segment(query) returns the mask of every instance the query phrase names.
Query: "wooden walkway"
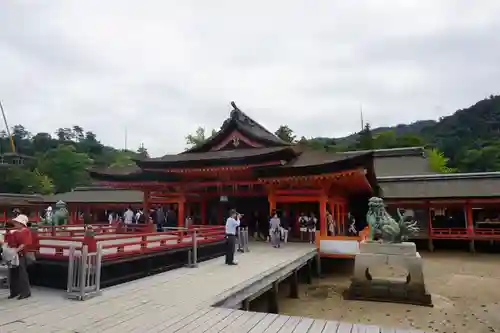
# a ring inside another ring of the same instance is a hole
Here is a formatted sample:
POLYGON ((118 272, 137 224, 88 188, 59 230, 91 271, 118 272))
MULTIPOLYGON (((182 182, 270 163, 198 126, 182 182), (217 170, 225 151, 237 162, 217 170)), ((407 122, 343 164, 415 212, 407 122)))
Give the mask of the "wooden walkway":
POLYGON ((412 332, 401 330, 382 330, 377 327, 355 325, 303 318, 211 307, 214 303, 219 302, 230 295, 303 256, 309 255, 316 250, 307 244, 288 244, 280 249, 273 249, 267 244, 252 244, 251 252, 237 255, 239 266, 228 266, 224 264, 224 258, 219 258, 201 263, 198 268, 182 268, 105 289, 103 295, 84 302, 67 300, 64 293, 50 290, 37 289, 33 290, 33 297, 27 300, 6 300, 7 290, 0 291, 0 332, 24 333, 28 332, 43 333, 85 333, 89 332, 104 333, 139 333, 170 332, 174 333, 203 332, 232 332, 236 333, 253 332, 292 332, 299 333, 306 332, 365 333, 380 332, 412 332))

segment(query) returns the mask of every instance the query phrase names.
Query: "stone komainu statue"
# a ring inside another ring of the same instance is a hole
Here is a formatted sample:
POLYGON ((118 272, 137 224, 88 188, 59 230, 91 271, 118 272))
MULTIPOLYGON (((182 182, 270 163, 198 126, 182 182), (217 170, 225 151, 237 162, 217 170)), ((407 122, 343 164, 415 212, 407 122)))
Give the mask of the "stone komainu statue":
POLYGON ((400 243, 407 240, 418 232, 417 221, 409 221, 401 214, 399 208, 397 211, 399 221, 395 221, 387 212, 383 200, 378 197, 373 197, 369 199, 368 206, 368 210, 366 218, 369 226, 369 230, 368 241, 373 241, 378 238, 381 242, 392 243, 400 243))
POLYGON ((56 225, 54 226, 64 225, 68 224, 68 218, 69 214, 67 209, 66 207, 66 203, 61 200, 57 202, 55 206, 56 208, 54 212, 46 215, 46 218, 42 219, 42 223, 50 225, 56 225))

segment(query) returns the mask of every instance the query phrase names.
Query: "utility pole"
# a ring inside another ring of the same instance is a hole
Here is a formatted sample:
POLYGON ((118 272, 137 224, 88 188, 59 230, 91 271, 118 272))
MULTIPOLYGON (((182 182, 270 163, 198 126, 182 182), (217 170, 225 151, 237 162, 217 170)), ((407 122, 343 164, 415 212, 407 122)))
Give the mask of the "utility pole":
POLYGON ((128 138, 127 127, 125 127, 124 138, 124 150, 127 150, 127 142, 128 138))
POLYGON ((0 102, 0 108, 4 122, 7 134, 9 137, 10 142, 11 146, 12 153, 16 154, 16 149, 15 144, 8 125, 7 120, 2 103, 0 102))
POLYGON ((365 130, 364 129, 364 122, 363 111, 362 104, 360 104, 360 115, 361 131, 365 130))

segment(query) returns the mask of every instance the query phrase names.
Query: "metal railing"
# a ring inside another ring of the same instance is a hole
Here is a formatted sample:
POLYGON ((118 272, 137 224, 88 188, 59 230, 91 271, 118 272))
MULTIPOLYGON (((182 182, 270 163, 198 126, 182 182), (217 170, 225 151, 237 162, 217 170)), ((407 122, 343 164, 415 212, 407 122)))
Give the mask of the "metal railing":
POLYGON ((239 227, 237 237, 238 235, 238 251, 241 252, 249 252, 249 245, 248 247, 249 239, 249 232, 247 227, 239 227))
POLYGON ((101 294, 100 288, 101 266, 103 254, 102 245, 98 243, 96 252, 90 253, 88 251, 88 246, 84 245, 81 251, 78 252, 73 244, 69 250, 69 258, 68 273, 67 290, 68 298, 82 301, 101 294))

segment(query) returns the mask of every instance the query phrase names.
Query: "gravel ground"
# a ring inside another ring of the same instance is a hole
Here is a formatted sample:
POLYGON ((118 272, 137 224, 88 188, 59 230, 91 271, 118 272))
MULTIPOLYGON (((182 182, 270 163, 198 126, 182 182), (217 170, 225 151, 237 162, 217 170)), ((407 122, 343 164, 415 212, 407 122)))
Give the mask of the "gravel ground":
MULTIPOLYGON (((433 298, 434 308, 426 307, 378 302, 347 301, 342 298, 342 292, 350 285, 349 274, 330 274, 319 281, 317 280, 311 285, 302 285, 300 299, 296 300, 284 297, 280 300, 280 313, 289 315, 304 316, 357 323, 369 323, 390 327, 419 329, 428 332, 473 333, 500 332, 500 256, 496 254, 470 254, 462 252, 446 252, 440 251, 433 253, 421 253, 424 259, 424 271, 427 286, 433 298)), ((373 277, 404 278, 405 271, 397 267, 371 269, 373 277)))

